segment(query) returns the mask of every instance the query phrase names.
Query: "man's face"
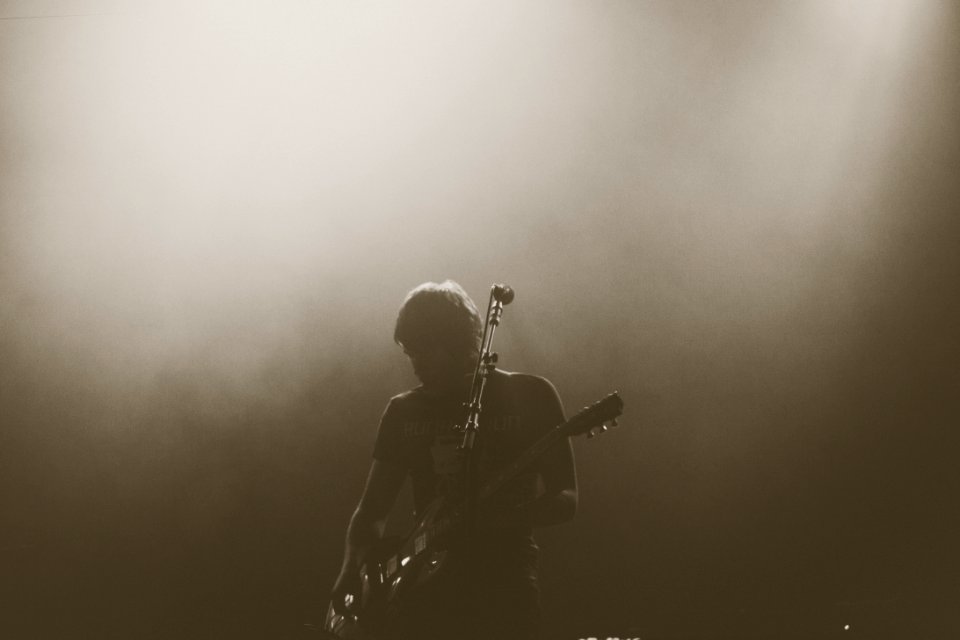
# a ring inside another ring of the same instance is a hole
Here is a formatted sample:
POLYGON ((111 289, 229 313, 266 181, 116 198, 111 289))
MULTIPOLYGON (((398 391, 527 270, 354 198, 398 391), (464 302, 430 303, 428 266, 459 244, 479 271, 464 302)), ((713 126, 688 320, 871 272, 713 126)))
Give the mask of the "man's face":
POLYGON ((415 374, 425 387, 436 390, 444 390, 459 386, 465 373, 462 360, 455 357, 447 350, 438 344, 428 343, 403 345, 404 352, 410 360, 415 374))

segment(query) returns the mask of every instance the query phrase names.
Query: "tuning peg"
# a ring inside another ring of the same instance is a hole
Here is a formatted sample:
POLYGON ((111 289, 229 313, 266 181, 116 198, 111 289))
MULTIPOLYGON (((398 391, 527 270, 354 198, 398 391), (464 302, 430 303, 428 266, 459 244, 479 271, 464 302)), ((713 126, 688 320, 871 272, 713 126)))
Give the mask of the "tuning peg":
POLYGON ((605 425, 601 425, 590 430, 587 434, 587 438, 592 438, 608 430, 608 427, 605 425))
POLYGON ((613 427, 618 427, 619 425, 618 421, 617 419, 613 419, 611 422, 610 426, 613 427))

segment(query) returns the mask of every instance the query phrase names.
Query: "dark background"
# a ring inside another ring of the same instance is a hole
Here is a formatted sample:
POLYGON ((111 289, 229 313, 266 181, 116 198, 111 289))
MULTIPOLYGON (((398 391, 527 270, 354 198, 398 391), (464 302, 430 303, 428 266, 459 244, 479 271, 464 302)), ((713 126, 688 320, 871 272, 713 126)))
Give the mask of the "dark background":
POLYGON ((957 6, 946 2, 742 2, 369 4, 0 2, 0 590, 0 633, 7 638, 292 638, 319 607, 339 568, 346 523, 363 486, 379 415, 389 397, 415 383, 391 332, 405 291, 425 280, 457 279, 483 304, 491 282, 508 282, 518 292, 496 337, 504 368, 542 374, 556 383, 569 413, 617 388, 627 403, 621 427, 599 439, 576 441, 581 507, 574 522, 542 532, 544 605, 549 638, 948 638, 960 633, 960 470, 960 295, 957 6))

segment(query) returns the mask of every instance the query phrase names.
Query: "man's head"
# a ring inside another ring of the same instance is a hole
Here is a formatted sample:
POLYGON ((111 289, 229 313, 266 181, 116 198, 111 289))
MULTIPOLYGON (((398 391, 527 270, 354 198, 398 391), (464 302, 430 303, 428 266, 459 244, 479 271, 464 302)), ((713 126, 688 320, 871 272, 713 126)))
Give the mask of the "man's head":
POLYGON ((477 358, 482 337, 482 320, 475 304, 460 285, 450 280, 441 283, 427 282, 410 291, 400 309, 395 325, 394 338, 411 360, 417 377, 428 387, 444 387, 458 383, 477 358))

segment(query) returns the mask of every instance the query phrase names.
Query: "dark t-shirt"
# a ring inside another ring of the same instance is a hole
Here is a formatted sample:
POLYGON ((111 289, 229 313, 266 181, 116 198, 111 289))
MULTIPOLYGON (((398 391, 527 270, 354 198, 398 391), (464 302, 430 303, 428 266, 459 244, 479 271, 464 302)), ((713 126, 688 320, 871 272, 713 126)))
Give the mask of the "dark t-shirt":
MULTIPOLYGON (((463 435, 455 429, 465 418, 464 397, 432 395, 419 387, 391 399, 382 417, 374 450, 374 458, 400 466, 409 471, 412 480, 415 509, 418 516, 433 499, 448 492, 461 478, 462 458, 457 450, 463 435)), ((496 370, 486 382, 475 450, 478 487, 495 470, 511 462, 548 431, 564 421, 562 406, 555 388, 546 378, 496 370)), ((506 531, 491 542, 501 553, 520 553, 524 550, 536 552, 531 529, 506 531)), ((527 471, 536 472, 536 464, 527 471)))
MULTIPOLYGON (((407 608, 395 624, 393 638, 498 638, 504 640, 536 638, 539 621, 539 590, 537 582, 538 550, 529 527, 485 530, 467 542, 450 545, 444 578, 431 584, 419 602, 407 608)), ((460 483, 462 460, 457 450, 463 435, 454 428, 465 420, 464 396, 432 394, 419 387, 391 399, 381 419, 373 457, 406 468, 412 479, 415 508, 419 516, 434 498, 445 494, 460 483)), ((486 383, 475 448, 478 486, 482 486, 486 477, 518 456, 551 429, 564 421, 562 405, 551 382, 532 375, 494 371, 486 383)), ((535 463, 527 472, 537 472, 535 463)))

